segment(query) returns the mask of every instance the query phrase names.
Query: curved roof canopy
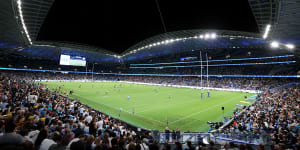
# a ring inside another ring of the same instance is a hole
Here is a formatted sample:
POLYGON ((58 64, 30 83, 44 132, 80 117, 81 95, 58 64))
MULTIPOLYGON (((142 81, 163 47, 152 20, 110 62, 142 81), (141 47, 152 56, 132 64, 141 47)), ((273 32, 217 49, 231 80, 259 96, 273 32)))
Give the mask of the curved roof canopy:
POLYGON ((299 0, 248 0, 251 8, 254 15, 259 28, 260 33, 262 34, 265 32, 267 25, 271 25, 269 37, 269 39, 282 41, 285 42, 292 42, 295 44, 299 45, 300 43, 300 2, 299 0))
POLYGON ((132 46, 119 56, 118 54, 99 48, 89 46, 85 46, 81 44, 73 44, 62 42, 40 42, 36 41, 37 36, 41 26, 43 23, 46 16, 54 1, 55 0, 0 0, 0 39, 2 43, 13 43, 17 45, 17 47, 26 47, 26 45, 48 45, 82 49, 83 50, 94 51, 116 57, 124 57, 134 52, 151 48, 159 45, 176 41, 184 41, 187 39, 196 39, 203 35, 215 33, 219 38, 217 41, 228 38, 251 39, 253 40, 264 41, 261 39, 267 23, 271 25, 271 30, 268 40, 276 39, 287 43, 291 42, 297 46, 300 44, 300 5, 299 0, 248 0, 260 30, 260 34, 241 32, 218 30, 186 30, 166 33, 155 36, 142 41, 132 46))

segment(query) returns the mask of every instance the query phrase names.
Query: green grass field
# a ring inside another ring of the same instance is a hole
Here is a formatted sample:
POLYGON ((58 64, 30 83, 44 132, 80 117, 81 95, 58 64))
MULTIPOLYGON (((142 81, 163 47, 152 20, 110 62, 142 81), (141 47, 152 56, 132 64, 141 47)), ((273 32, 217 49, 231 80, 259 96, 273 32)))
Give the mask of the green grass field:
POLYGON ((210 91, 211 96, 207 98, 206 89, 204 92, 205 98, 201 100, 201 90, 185 88, 164 87, 126 83, 106 82, 97 82, 93 83, 87 82, 44 82, 51 88, 49 89, 54 90, 59 86, 64 85, 64 91, 74 90, 74 94, 70 97, 80 100, 82 103, 87 104, 91 107, 136 126, 149 129, 157 129, 161 131, 165 129, 168 117, 168 128, 173 129, 179 128, 182 131, 189 131, 194 132, 198 131, 203 132, 207 132, 208 128, 207 121, 211 121, 213 122, 222 120, 222 112, 221 107, 225 106, 225 116, 231 116, 234 109, 238 107, 236 104, 249 105, 243 101, 245 96, 249 96, 254 95, 249 93, 218 91, 210 91), (119 117, 120 108, 122 108, 121 116, 119 117), (78 88, 80 84, 82 88, 78 88), (171 94, 171 98, 169 98, 169 94, 171 94), (128 100, 128 96, 130 96, 130 100, 128 100), (133 108, 135 113, 133 115, 133 108), (108 94, 105 93, 109 90, 108 94), (156 88, 158 92, 155 91, 156 88))

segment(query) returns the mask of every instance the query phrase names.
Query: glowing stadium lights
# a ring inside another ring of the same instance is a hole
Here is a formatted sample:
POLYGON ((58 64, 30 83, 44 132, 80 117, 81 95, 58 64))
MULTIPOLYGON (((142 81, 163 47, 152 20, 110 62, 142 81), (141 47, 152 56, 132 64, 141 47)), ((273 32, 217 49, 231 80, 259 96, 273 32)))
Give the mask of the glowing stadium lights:
POLYGON ((289 49, 294 49, 296 47, 292 44, 286 44, 285 46, 289 49))
POLYGON ((172 39, 169 40, 171 44, 173 42, 175 41, 172 39))
POLYGON ((210 38, 210 36, 207 32, 207 35, 206 33, 204 38, 206 39, 210 38))
POLYGON ((264 32, 263 39, 266 39, 268 36, 268 34, 270 30, 271 25, 269 23, 266 27, 265 34, 264 32))
POLYGON ((210 37, 212 38, 210 39, 215 39, 216 38, 216 34, 215 33, 211 33, 210 37))
POLYGON ((274 48, 278 48, 279 47, 279 43, 275 41, 274 40, 271 44, 271 47, 274 48))
POLYGON ((17 2, 18 10, 20 17, 21 23, 24 30, 27 38, 30 44, 31 46, 32 44, 32 42, 27 29, 24 21, 22 9, 22 5, 21 0, 18 0, 17 2))
POLYGON ((165 43, 168 44, 169 42, 169 40, 166 40, 165 43))
POLYGON ((202 35, 200 35, 200 38, 203 39, 205 37, 202 35))

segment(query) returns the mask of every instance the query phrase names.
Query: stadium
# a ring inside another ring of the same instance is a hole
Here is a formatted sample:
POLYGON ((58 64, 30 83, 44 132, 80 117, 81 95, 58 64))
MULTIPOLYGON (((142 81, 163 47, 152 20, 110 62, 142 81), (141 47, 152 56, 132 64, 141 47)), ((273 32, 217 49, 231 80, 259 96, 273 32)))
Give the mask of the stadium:
MULTIPOLYGON (((57 9, 58 2, 53 0, 2 0, 0 4, 0 114, 0 150, 17 149, 44 150, 63 149, 74 150, 123 149, 130 150, 173 149, 272 149, 276 150, 287 149, 300 149, 300 80, 300 0, 246 0, 247 6, 254 17, 258 32, 249 32, 237 30, 196 28, 183 28, 167 31, 169 27, 165 25, 164 15, 168 10, 161 10, 158 0, 154 1, 157 7, 159 20, 162 24, 164 32, 154 33, 134 43, 122 39, 128 46, 120 52, 89 44, 59 40, 41 40, 42 35, 47 29, 45 24, 49 23, 50 14, 57 9)), ((112 47, 118 44, 107 43, 112 47)))

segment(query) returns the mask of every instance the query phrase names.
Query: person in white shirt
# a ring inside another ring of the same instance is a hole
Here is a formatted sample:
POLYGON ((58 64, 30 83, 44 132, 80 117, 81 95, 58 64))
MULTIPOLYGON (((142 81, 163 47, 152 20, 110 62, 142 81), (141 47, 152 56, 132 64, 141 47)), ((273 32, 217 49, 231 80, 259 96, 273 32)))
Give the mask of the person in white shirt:
POLYGON ((39 130, 35 130, 28 133, 28 139, 29 137, 34 144, 40 131, 39 130))
POLYGON ((96 122, 96 123, 98 130, 103 128, 103 120, 102 119, 96 122))
POLYGON ((149 150, 149 148, 147 144, 146 144, 148 141, 145 137, 140 145, 141 149, 142 150, 149 150))
POLYGON ((60 141, 61 141, 62 137, 58 132, 54 132, 51 136, 51 138, 49 139, 47 138, 43 140, 40 146, 40 149, 38 150, 47 150, 49 149, 51 145, 56 144, 58 144, 55 142, 60 141))
POLYGON ((90 124, 93 119, 91 115, 88 115, 85 119, 85 121, 89 123, 90 124))

